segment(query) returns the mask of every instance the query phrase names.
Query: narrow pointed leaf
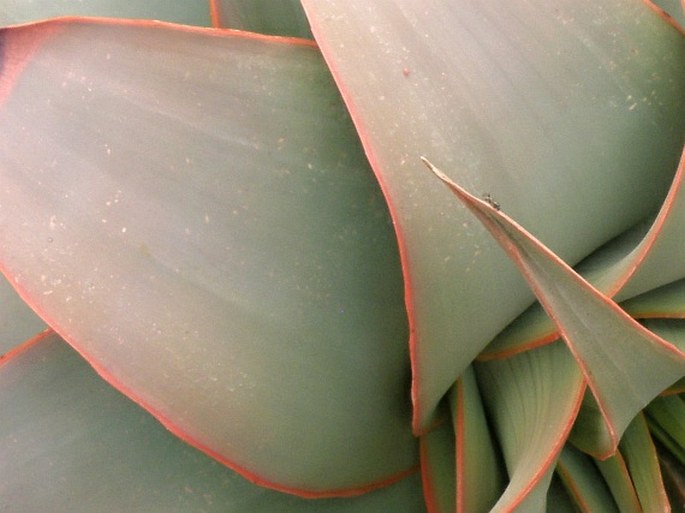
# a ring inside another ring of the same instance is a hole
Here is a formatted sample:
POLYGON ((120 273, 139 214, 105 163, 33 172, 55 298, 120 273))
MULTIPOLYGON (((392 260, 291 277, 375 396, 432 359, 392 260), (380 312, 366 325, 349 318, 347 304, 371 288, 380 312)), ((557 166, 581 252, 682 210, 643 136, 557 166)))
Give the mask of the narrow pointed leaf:
POLYGON ((315 46, 296 40, 146 23, 67 20, 2 30, 3 67, 0 87, 0 267, 24 298, 113 384, 151 412, 176 434, 259 483, 305 495, 354 494, 397 480, 418 465, 418 449, 409 424, 407 330, 397 249, 387 210, 334 85, 315 46))
POLYGON ((456 476, 456 513, 487 513, 497 501, 504 488, 504 477, 500 462, 496 454, 473 368, 469 366, 457 382, 450 393, 449 397, 452 414, 452 425, 455 438, 456 476))
POLYGON ((670 511, 668 498, 664 487, 656 451, 643 415, 639 414, 627 428, 620 444, 620 449, 626 460, 627 465, 633 480, 638 497, 645 512, 670 511))
MULTIPOLYGON (((685 192, 682 186, 685 175, 685 148, 667 197, 658 214, 650 224, 641 223, 601 248, 579 264, 575 270, 601 292, 619 300, 630 297, 685 277, 685 259, 673 258, 673 255, 685 254, 685 231, 681 229, 685 222, 685 192)), ((553 321, 546 314, 540 304, 536 303, 497 336, 480 357, 486 359, 508 354, 550 342, 558 337, 553 321)), ((674 297, 674 291, 669 288, 661 300, 670 302, 662 305, 665 316, 677 317, 680 297, 674 297)), ((637 301, 636 307, 658 309, 660 305, 645 303, 646 298, 637 301)), ((650 316, 658 316, 654 311, 650 316)))
POLYGON ((619 438, 634 416, 662 391, 685 375, 685 355, 680 348, 646 329, 629 316, 610 299, 597 290, 540 242, 509 217, 486 202, 471 195, 428 162, 429 167, 472 212, 485 226, 519 268, 548 314, 553 320, 583 371, 606 423, 611 443, 606 446, 600 457, 607 457, 615 451, 619 438))
POLYGON ((600 473, 588 456, 568 445, 561 453, 557 466, 557 471, 565 485, 568 492, 575 500, 578 510, 583 513, 620 513, 618 508, 600 473))
POLYGON ((682 145, 685 42, 680 33, 644 3, 615 0, 511 1, 489 0, 459 4, 430 1, 303 0, 314 35, 338 83, 394 216, 404 268, 412 337, 414 424, 416 432, 430 426, 434 408, 464 369, 493 337, 532 302, 519 276, 462 209, 421 173, 417 155, 426 154, 459 170, 459 181, 482 194, 488 192, 568 261, 573 264, 656 209, 672 177, 682 145))
POLYGON ((523 353, 504 360, 495 360, 476 365, 484 401, 502 450, 510 480, 506 490, 493 508, 492 512, 527 511, 543 511, 548 487, 557 458, 565 442, 579 408, 585 387, 582 374, 564 345, 556 343, 523 353))
POLYGON ((0 365, 0 508, 3 513, 49 512, 54 513, 120 513, 125 512, 208 513, 417 513, 423 512, 420 479, 414 475, 390 487, 351 499, 306 500, 253 485, 239 475, 176 438, 146 412, 101 380, 78 354, 54 334, 47 334, 29 343, 0 365))
POLYGON ((619 449, 616 454, 604 460, 595 460, 595 463, 613 496, 616 503, 621 513, 641 513, 642 509, 631 477, 622 454, 619 449))

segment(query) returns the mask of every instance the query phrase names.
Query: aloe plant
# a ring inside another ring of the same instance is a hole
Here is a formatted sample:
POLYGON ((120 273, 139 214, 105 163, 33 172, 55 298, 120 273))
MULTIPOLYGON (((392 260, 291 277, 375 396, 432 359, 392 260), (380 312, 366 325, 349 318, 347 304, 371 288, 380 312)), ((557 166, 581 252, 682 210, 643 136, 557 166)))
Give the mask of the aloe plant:
POLYGON ((685 80, 682 10, 677 2, 593 1, 368 2, 359 0, 160 2, 0 2, 0 268, 5 276, 0 313, 0 511, 442 512, 677 511, 685 509, 685 258, 685 197, 682 193, 685 80))

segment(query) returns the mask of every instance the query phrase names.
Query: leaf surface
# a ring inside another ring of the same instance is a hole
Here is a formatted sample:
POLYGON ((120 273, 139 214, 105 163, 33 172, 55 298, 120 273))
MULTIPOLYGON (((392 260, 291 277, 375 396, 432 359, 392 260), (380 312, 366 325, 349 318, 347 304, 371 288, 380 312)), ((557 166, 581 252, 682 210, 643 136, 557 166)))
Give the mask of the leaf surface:
POLYGON ((621 435, 635 415, 660 393, 685 375, 685 354, 682 349, 646 329, 629 316, 609 298, 597 290, 539 241, 509 217, 486 202, 471 195, 424 159, 428 166, 471 211, 484 225, 519 268, 564 339, 582 370, 606 424, 609 439, 598 455, 601 460, 615 451, 621 435), (655 369, 659 372, 646 372, 655 369))
POLYGON ((46 328, 45 323, 24 303, 4 277, 0 275, 0 359, 3 354, 29 339, 46 328))
POLYGON ((244 30, 265 34, 313 39, 308 22, 299 0, 209 0, 212 7, 215 26, 244 30))
POLYGON ((32 22, 56 17, 69 16, 86 16, 161 20, 177 23, 201 26, 211 26, 210 7, 210 2, 204 0, 182 1, 156 0, 135 1, 107 0, 4 0, 0 5, 0 26, 32 22))
POLYGON ((457 5, 434 1, 303 0, 316 40, 333 72, 391 208, 400 243, 412 337, 414 428, 417 433, 430 426, 435 407, 457 378, 487 343, 532 301, 520 277, 468 215, 421 172, 417 156, 426 154, 456 170, 454 177, 479 194, 489 193, 567 261, 574 263, 642 218, 657 206, 675 169, 682 142, 685 42, 680 34, 644 3, 617 0, 513 1, 504 10, 500 1, 489 0, 457 5))
POLYGON ((570 495, 574 497, 578 510, 584 513, 620 513, 618 508, 602 477, 590 458, 571 446, 566 446, 560 455, 557 467, 557 471, 565 485, 570 495))
POLYGON ((4 67, 0 92, 0 267, 29 303, 111 383, 146 408, 176 434, 259 483, 305 495, 355 494, 399 479, 418 464, 418 450, 409 423, 407 330, 397 249, 387 209, 338 94, 315 46, 294 40, 136 22, 113 23, 74 20, 7 29, 1 33, 4 67))
POLYGON ((101 380, 78 354, 54 334, 47 334, 32 341, 0 365, 0 407, 3 413, 0 424, 0 510, 6 513, 46 512, 57 513, 119 513, 123 512, 210 513, 415 513, 424 511, 419 477, 414 475, 390 487, 355 498, 306 500, 253 485, 237 474, 176 438, 147 413, 101 380))
POLYGON ((510 481, 505 491, 493 508, 491 512, 530 511, 544 511, 547 492, 557 458, 563 447, 579 408, 585 386, 582 374, 564 345, 555 343, 502 360, 495 360, 477 365, 478 376, 484 402, 490 417, 505 460, 510 481))

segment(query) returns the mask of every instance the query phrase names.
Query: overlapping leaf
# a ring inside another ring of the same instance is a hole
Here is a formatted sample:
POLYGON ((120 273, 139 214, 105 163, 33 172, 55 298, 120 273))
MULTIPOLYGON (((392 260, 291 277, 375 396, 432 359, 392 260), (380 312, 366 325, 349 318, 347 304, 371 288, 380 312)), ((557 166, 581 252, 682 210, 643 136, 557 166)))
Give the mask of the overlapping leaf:
POLYGON ((362 0, 307 0, 303 2, 319 45, 336 78, 388 200, 396 224, 403 262, 412 335, 414 427, 417 432, 430 425, 435 406, 482 348, 531 302, 523 283, 511 265, 495 250, 488 236, 422 172, 416 156, 425 154, 455 170, 455 177, 473 191, 488 192, 567 261, 574 263, 654 210, 676 165, 684 128, 683 103, 685 44, 680 34, 643 3, 615 0, 513 1, 504 6, 500 0, 459 3, 400 1, 384 4, 362 0))
POLYGON ((0 471, 0 510, 6 513, 46 512, 55 513, 120 513, 124 511, 179 513, 197 512, 216 513, 416 513, 424 512, 419 475, 414 475, 388 488, 350 499, 306 500, 255 486, 225 467, 177 439, 148 414, 102 381, 77 354, 54 334, 48 334, 31 342, 0 365, 0 471))
POLYGON ((139 22, 98 23, 75 20, 2 30, 3 67, 0 93, 0 267, 28 301, 112 383, 148 409, 178 435, 261 484, 309 495, 358 493, 400 478, 418 463, 417 445, 409 427, 407 332, 397 248, 385 205, 337 92, 315 47, 304 43, 139 22))
POLYGON ((619 438, 634 416, 662 391, 685 375, 685 353, 678 347, 643 327, 586 281, 513 220, 486 202, 475 198, 424 159, 430 168, 486 227, 520 269, 548 314, 552 318, 582 370, 595 398, 608 432, 607 442, 599 450, 598 458, 606 458, 616 450, 619 438), (644 372, 655 369, 659 372, 644 372))
POLYGON ((505 461, 510 480, 508 486, 491 511, 496 512, 545 512, 547 492, 557 458, 563 447, 578 411, 585 387, 583 377, 572 357, 562 343, 548 345, 507 359, 484 363, 477 366, 484 402, 489 412, 505 461))

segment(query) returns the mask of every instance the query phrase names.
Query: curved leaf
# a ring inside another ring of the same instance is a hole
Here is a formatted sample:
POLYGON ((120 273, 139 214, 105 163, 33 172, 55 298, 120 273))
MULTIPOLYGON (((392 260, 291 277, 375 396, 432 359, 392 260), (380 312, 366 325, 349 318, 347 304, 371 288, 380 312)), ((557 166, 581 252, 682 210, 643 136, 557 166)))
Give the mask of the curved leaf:
POLYGON ((669 511, 670 507, 662 479, 656 452, 652 439, 647 428, 647 424, 643 415, 639 413, 626 430, 620 445, 621 452, 624 456, 642 506, 644 511, 648 512, 655 511, 669 511))
POLYGON ((124 512, 211 513, 415 513, 423 511, 420 480, 414 475, 392 486, 357 498, 306 500, 253 485, 235 473, 176 438, 147 413, 103 382, 83 360, 54 334, 46 334, 25 345, 0 365, 0 475, 0 509, 5 513, 47 512, 54 513, 119 513, 124 512))
POLYGON ((636 493, 632 479, 628 471, 625 460, 619 449, 614 456, 602 461, 595 459, 595 464, 601 473, 604 480, 611 491, 615 501, 621 513, 640 513, 643 511, 636 493))
MULTIPOLYGON (((682 186, 685 176, 685 148, 668 194, 658 214, 646 230, 646 223, 641 223, 588 257, 577 266, 576 271, 601 292, 611 297, 616 296, 615 301, 633 297, 644 292, 682 278, 685 274, 685 260, 672 257, 685 253, 685 232, 682 228, 685 223, 685 192, 682 186)), ((536 303, 520 316, 492 341, 480 358, 488 359, 538 346, 556 339, 558 335, 553 322, 545 313, 540 304, 536 303)), ((670 287, 666 291, 668 296, 661 299, 672 303, 661 305, 665 316, 678 316, 674 309, 673 301, 678 301, 670 287)), ((645 308, 644 298, 637 301, 637 306, 645 308)), ((658 304, 651 307, 658 308, 658 304)))
POLYGON ((566 445, 560 456, 557 466, 557 470, 568 492, 575 500, 578 510, 583 513, 618 513, 619 510, 597 469, 593 464, 590 458, 584 454, 566 445))
POLYGON ((8 29, 1 32, 6 65, 0 86, 0 234, 0 266, 29 302, 114 385, 149 410, 173 432, 257 482, 304 495, 354 494, 398 480, 418 464, 417 444, 409 425, 407 330, 397 249, 387 210, 332 81, 315 47, 293 40, 144 23, 111 23, 75 20, 8 29))
POLYGON ((597 290, 540 242, 509 217, 488 203, 471 195, 424 159, 431 170, 485 226, 519 268, 548 314, 553 320, 582 370, 606 424, 609 439, 598 455, 600 459, 606 458, 616 450, 619 438, 634 416, 662 391, 685 375, 685 354, 682 349, 646 329, 622 310, 609 298, 597 290))
POLYGON ((403 263, 412 337, 414 428, 417 433, 431 425, 435 406, 482 348, 531 302, 522 280, 470 217, 419 170, 418 155, 426 154, 453 167, 460 182, 475 190, 492 195, 567 261, 574 263, 654 210, 675 168, 684 128, 685 44, 681 34, 643 3, 618 0, 510 1, 503 10, 501 0, 458 3, 405 0, 379 3, 362 0, 303 0, 314 35, 335 76, 386 196, 396 225, 403 263))
POLYGON ((493 423, 493 428, 499 441, 510 478, 508 486, 491 512, 517 511, 528 512, 545 510, 545 498, 557 458, 564 445, 579 408, 585 387, 583 376, 563 343, 552 344, 505 359, 478 364, 476 367, 484 401, 493 423))
POLYGON ((449 396, 455 437, 456 475, 456 513, 470 513, 487 512, 497 501, 504 487, 504 478, 491 436, 473 367, 469 366, 454 386, 449 396))

